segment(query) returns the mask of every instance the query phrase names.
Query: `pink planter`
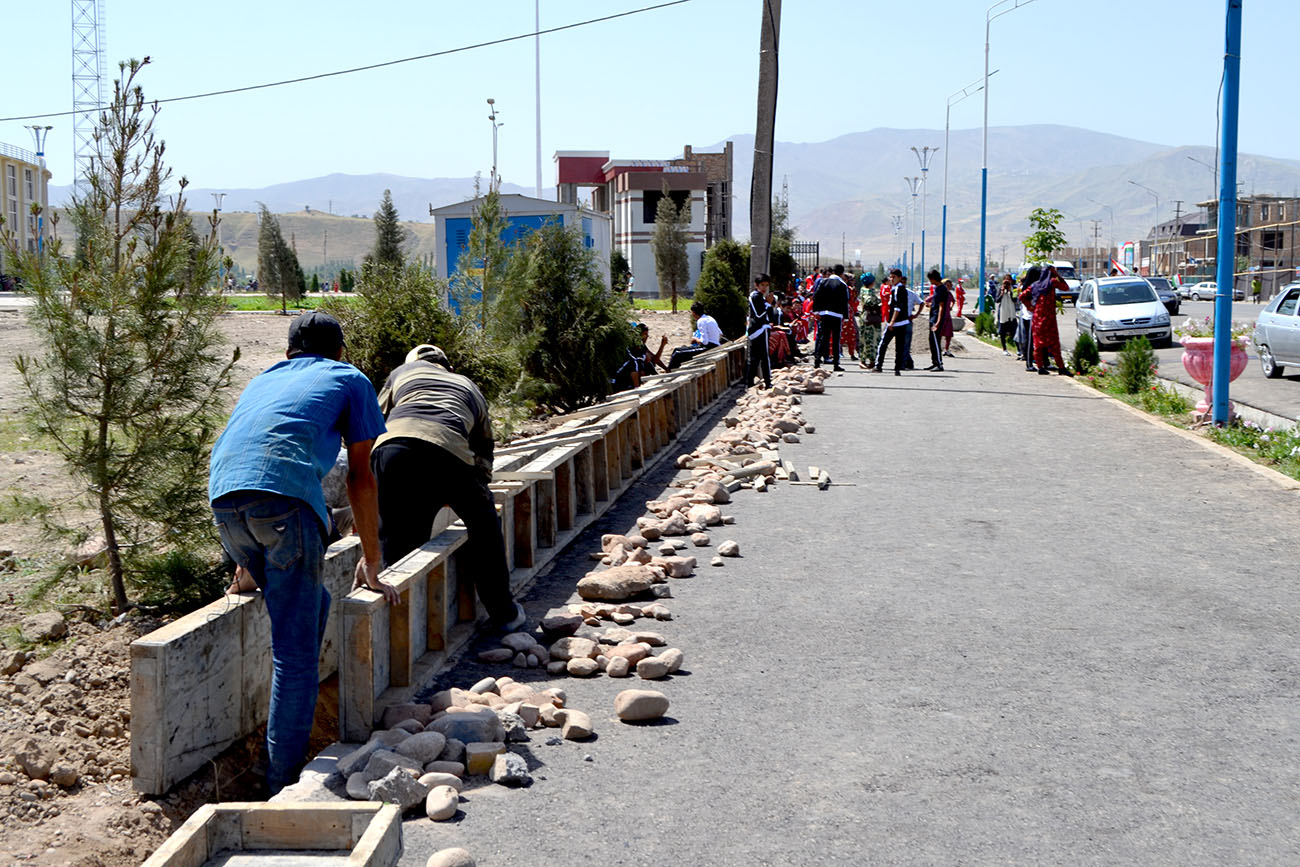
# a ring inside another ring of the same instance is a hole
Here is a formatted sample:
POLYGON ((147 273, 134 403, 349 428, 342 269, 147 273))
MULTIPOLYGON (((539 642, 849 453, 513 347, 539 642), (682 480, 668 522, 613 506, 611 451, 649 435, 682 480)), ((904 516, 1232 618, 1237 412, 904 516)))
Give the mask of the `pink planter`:
MULTIPOLYGON (((1205 387, 1205 395, 1196 405, 1196 411, 1201 414, 1209 412, 1212 402, 1213 357, 1214 339, 1210 337, 1190 337, 1181 339, 1183 348, 1182 363, 1190 376, 1205 387)), ((1229 381, 1235 380, 1244 370, 1249 362, 1246 350, 1246 336, 1233 340, 1230 355, 1229 381)), ((1228 402, 1229 419, 1235 415, 1234 403, 1228 402)))

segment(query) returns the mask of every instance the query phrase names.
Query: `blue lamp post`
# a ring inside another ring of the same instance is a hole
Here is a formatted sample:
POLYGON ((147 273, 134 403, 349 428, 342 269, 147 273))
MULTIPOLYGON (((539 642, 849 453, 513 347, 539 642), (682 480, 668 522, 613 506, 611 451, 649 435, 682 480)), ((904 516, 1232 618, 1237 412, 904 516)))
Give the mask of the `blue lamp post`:
MULTIPOLYGON (((35 152, 42 175, 38 180, 37 191, 42 188, 45 180, 43 174, 45 168, 44 151, 45 142, 49 132, 53 127, 50 125, 31 125, 27 128, 32 132, 35 143, 35 152)), ((37 244, 38 256, 43 259, 44 233, 44 213, 42 208, 37 214, 37 244)))
POLYGON ((1233 288, 1235 281, 1236 176, 1238 139, 1238 103, 1240 79, 1242 0, 1226 0, 1226 13, 1224 67, 1222 96, 1216 276, 1217 284, 1215 301, 1213 374, 1212 383, 1212 421, 1216 426, 1226 424, 1229 419, 1229 387, 1233 288))
POLYGON ((986 35, 984 55, 983 104, 983 145, 982 149, 979 269, 979 294, 978 311, 982 313, 985 309, 987 218, 988 134, 988 95, 990 39, 991 25, 992 20, 1030 3, 1035 0, 1000 0, 988 8, 986 15, 986 35))
MULTIPOLYGON (((945 133, 943 150, 945 154, 942 214, 941 223, 941 252, 940 271, 946 274, 946 232, 947 218, 949 146, 950 116, 951 107, 983 89, 982 80, 973 83, 948 97, 945 115, 945 133)), ((990 76, 997 73, 996 69, 990 76)))

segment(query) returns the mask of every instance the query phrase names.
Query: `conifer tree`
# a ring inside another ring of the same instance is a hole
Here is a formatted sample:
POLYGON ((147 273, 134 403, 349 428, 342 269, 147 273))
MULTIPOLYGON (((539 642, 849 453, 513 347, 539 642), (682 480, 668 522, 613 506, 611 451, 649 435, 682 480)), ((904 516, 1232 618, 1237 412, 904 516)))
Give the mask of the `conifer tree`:
POLYGON ((407 233, 400 224, 398 213, 393 203, 390 189, 385 189, 381 203, 373 218, 376 231, 375 245, 364 261, 368 264, 391 265, 400 268, 404 263, 403 247, 407 240, 407 233))
POLYGON ((153 132, 158 105, 147 103, 136 78, 150 59, 121 64, 111 103, 102 111, 95 138, 99 154, 85 172, 86 192, 71 204, 78 233, 75 256, 66 256, 57 235, 42 258, 5 238, 32 303, 29 319, 40 345, 16 363, 30 399, 33 423, 84 489, 84 504, 96 514, 106 550, 114 611, 129 609, 128 579, 139 580, 151 556, 182 553, 199 538, 211 539, 211 517, 207 499, 208 450, 218 427, 234 361, 215 322, 226 306, 215 280, 218 252, 213 238, 200 239, 185 208, 185 178, 173 203, 167 205, 161 192, 172 174, 163 163, 164 145, 153 132))
POLYGON ((685 288, 689 280, 689 263, 686 246, 690 220, 689 202, 685 202, 679 209, 675 204, 665 181, 662 196, 657 205, 655 223, 651 240, 661 297, 671 298, 672 312, 677 312, 678 291, 685 288))
POLYGON ((260 223, 258 241, 258 272, 259 282, 268 295, 279 295, 282 302, 282 312, 286 312, 289 304, 298 304, 306 288, 306 279, 295 252, 283 238, 279 222, 264 204, 260 204, 260 223))

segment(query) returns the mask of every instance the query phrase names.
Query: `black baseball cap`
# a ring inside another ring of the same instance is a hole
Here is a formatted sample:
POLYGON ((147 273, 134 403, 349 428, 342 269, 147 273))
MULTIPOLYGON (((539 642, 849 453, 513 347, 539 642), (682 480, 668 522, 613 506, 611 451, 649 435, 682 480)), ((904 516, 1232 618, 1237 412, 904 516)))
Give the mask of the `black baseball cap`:
POLYGON ((334 358, 345 344, 341 326, 337 319, 327 313, 319 311, 309 311, 298 316, 291 322, 288 335, 288 356, 293 357, 305 354, 334 358))

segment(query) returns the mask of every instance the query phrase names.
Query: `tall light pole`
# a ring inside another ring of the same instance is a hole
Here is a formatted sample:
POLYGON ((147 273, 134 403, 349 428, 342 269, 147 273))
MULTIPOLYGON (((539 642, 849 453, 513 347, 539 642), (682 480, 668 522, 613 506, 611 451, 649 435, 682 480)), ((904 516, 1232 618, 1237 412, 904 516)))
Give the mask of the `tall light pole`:
POLYGON ((904 179, 908 186, 912 198, 910 227, 908 232, 911 250, 909 260, 908 275, 909 285, 915 285, 914 275, 916 266, 915 249, 916 221, 915 217, 916 211, 916 200, 921 180, 919 176, 905 177, 904 179))
POLYGON ((1158 232, 1159 222, 1158 218, 1159 210, 1159 195, 1152 189, 1130 179, 1129 183, 1142 189, 1155 198, 1155 209, 1154 216, 1155 222, 1153 226, 1153 240, 1151 258, 1149 266, 1148 276, 1156 276, 1156 270, 1158 242, 1158 232))
POLYGON ((983 108, 983 141, 982 152, 981 185, 979 287, 977 311, 982 313, 985 309, 985 300, 987 221, 988 132, 989 80, 990 75, 989 66, 991 21, 1020 7, 1035 1, 1033 0, 1000 0, 988 8, 986 15, 986 37, 984 49, 983 108))
POLYGON ((542 159, 541 124, 540 67, 540 0, 535 0, 535 114, 536 118, 535 149, 535 196, 540 199, 542 195, 542 159))
POLYGON ((490 112, 489 119, 492 124, 493 145, 491 177, 489 189, 494 190, 499 188, 499 176, 497 172, 497 164, 498 130, 504 124, 497 119, 498 115, 493 98, 488 98, 487 103, 490 108, 490 112))
MULTIPOLYGON (((894 237, 895 266, 899 266, 901 258, 900 243, 899 239, 902 229, 903 219, 903 215, 892 215, 891 220, 894 237)), ((884 280, 884 275, 881 275, 881 279, 884 280)))
POLYGON ((914 146, 910 148, 918 159, 922 173, 921 178, 922 199, 921 240, 921 276, 923 280, 925 276, 926 207, 926 200, 928 172, 930 161, 940 148, 923 147, 919 149, 914 146))
MULTIPOLYGON (((52 129, 52 125, 31 125, 27 127, 32 133, 35 143, 35 152, 42 175, 38 180, 36 190, 38 201, 41 197, 40 192, 44 184, 43 172, 45 168, 44 147, 48 132, 52 129)), ((38 256, 43 259, 43 251, 44 233, 43 229, 44 217, 44 207, 37 212, 37 244, 38 256)))
POLYGON ((1215 425, 1225 425, 1229 420, 1229 391, 1233 288, 1235 283, 1235 239, 1237 199, 1236 176, 1238 149, 1238 107, 1241 43, 1242 0, 1227 0, 1221 122, 1218 223, 1217 230, 1216 292, 1214 325, 1215 335, 1212 383, 1212 420, 1215 425))
MULTIPOLYGON (((945 129, 943 150, 945 154, 944 167, 943 200, 941 226, 941 252, 940 271, 946 274, 946 234, 948 191, 949 137, 951 107, 977 92, 983 89, 982 79, 949 96, 947 100, 945 115, 945 129)), ((989 76, 995 75, 998 70, 994 70, 989 76)))
POLYGON ((1095 199, 1088 197, 1089 201, 1101 207, 1109 213, 1109 227, 1110 249, 1114 248, 1116 240, 1114 230, 1114 215, 1113 208, 1095 199))
POLYGON ((218 248, 218 267, 219 291, 224 291, 225 285, 223 266, 224 251, 221 243, 220 222, 220 215, 224 199, 227 193, 223 192, 213 192, 211 194, 214 200, 214 212, 217 216, 215 223, 216 237, 218 248))

